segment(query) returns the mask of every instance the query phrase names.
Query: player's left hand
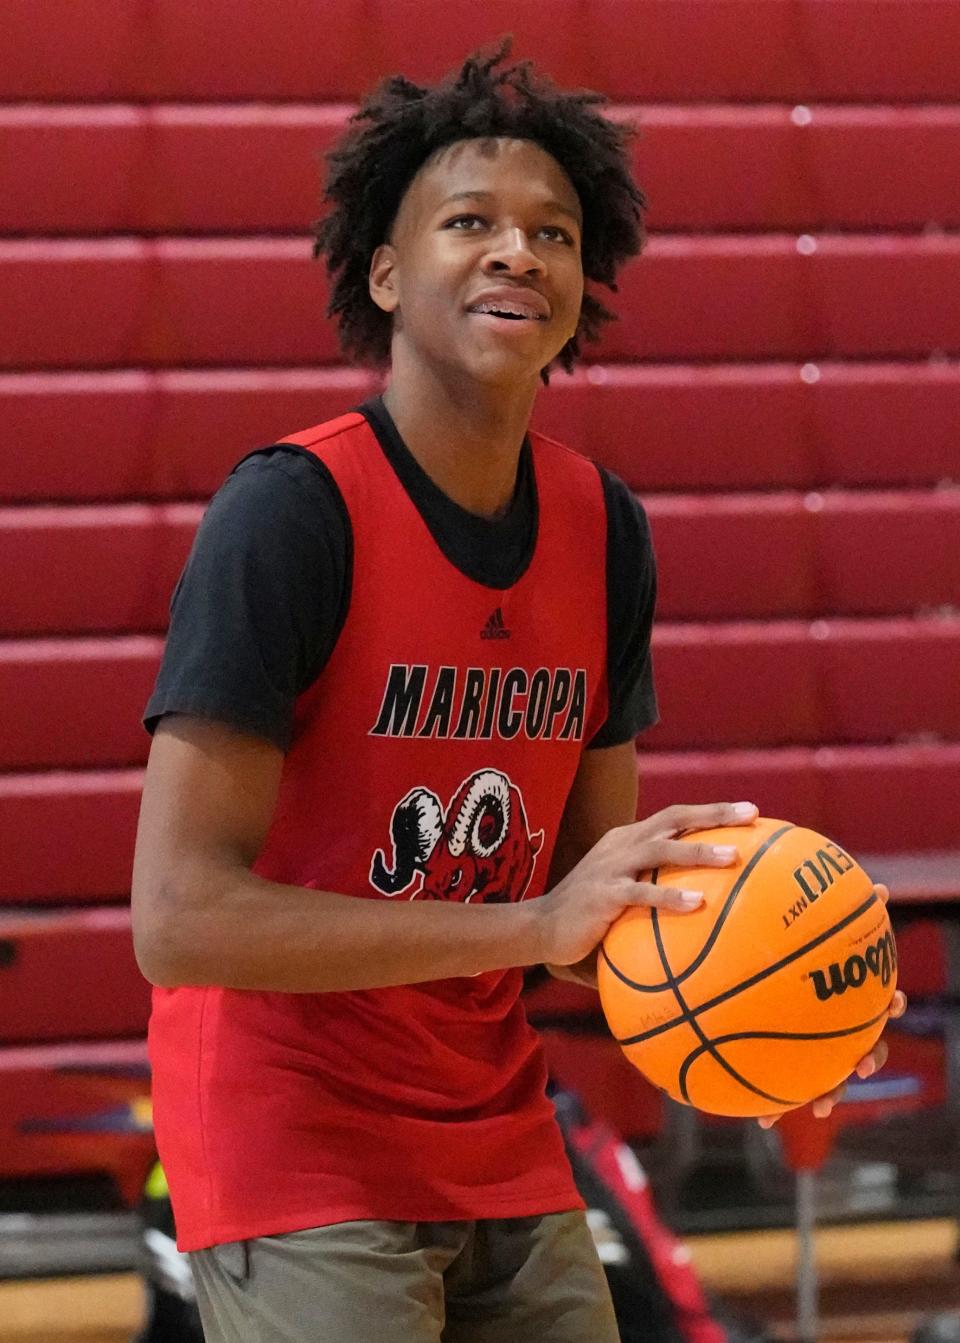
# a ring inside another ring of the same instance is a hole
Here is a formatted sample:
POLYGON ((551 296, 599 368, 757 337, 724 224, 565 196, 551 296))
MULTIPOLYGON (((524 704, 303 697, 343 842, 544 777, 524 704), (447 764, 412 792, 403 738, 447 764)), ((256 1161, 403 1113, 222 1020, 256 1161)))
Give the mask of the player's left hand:
MULTIPOLYGON (((882 1038, 865 1057, 857 1064, 853 1075, 862 1079, 866 1079, 878 1071, 885 1064, 888 1054, 888 1045, 882 1038)), ((827 1118, 841 1098, 846 1088, 846 1081, 832 1091, 812 1101, 812 1112, 815 1118, 827 1118)), ((888 1019, 896 1019, 903 1015, 907 1005, 907 999, 903 992, 896 990, 893 996, 888 1014, 888 1019)), ((757 1123, 763 1128, 768 1129, 777 1123, 781 1115, 759 1117, 757 1123)), ((878 884, 874 889, 884 903, 889 899, 889 891, 885 886, 878 884)))

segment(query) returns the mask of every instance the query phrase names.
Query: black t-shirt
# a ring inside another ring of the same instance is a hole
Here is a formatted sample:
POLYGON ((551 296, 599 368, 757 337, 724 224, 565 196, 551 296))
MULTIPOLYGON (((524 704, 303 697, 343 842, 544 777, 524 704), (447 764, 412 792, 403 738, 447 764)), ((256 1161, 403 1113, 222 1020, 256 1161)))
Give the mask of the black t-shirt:
MULTIPOLYGON (((332 474, 311 452, 283 443, 251 453, 236 466, 207 508, 171 602, 171 623, 161 668, 143 720, 149 732, 165 713, 185 713, 213 719, 265 738, 285 751, 290 747, 295 701, 323 671, 349 610, 352 570, 352 538, 349 516, 332 474)), ((622 744, 658 720, 649 645, 656 595, 656 569, 646 517, 640 504, 617 477, 599 467, 607 513, 608 672, 609 708, 607 720, 588 745, 593 748, 622 744)), ((472 580, 502 591, 517 582, 530 563, 536 544, 538 516, 537 493, 529 441, 522 448, 514 497, 503 516, 488 520, 464 510, 440 491, 403 443, 380 397, 360 406, 397 475, 447 559, 472 580)))

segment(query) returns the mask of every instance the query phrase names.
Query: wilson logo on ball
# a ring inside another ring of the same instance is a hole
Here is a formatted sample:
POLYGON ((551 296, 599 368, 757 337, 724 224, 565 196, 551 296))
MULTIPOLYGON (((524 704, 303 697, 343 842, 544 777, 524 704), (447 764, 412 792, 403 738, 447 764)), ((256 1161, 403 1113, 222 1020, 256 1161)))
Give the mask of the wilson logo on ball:
POLYGON ((897 965, 895 944, 892 934, 888 931, 866 950, 865 955, 853 954, 842 964, 833 961, 825 970, 814 970, 809 973, 818 999, 822 1002, 845 993, 847 989, 859 989, 867 980, 868 975, 879 978, 882 985, 887 986, 897 965))

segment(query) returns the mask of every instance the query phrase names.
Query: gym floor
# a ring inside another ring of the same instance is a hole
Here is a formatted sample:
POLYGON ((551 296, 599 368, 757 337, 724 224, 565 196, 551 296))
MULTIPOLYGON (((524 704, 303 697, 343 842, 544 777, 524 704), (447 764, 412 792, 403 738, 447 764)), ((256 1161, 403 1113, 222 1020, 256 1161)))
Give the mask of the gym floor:
MULTIPOLYGON (((924 1314, 960 1308, 960 1263, 957 1259, 957 1225, 950 1219, 825 1227, 817 1232, 817 1257, 821 1275, 821 1343, 905 1343, 924 1314)), ((125 1275, 0 1283, 0 1340, 4 1343, 129 1343, 140 1324, 143 1300, 138 1278, 125 1275)), ((791 1231, 760 1231, 691 1237, 687 1240, 702 1281, 730 1303, 767 1322, 777 1337, 787 1340, 794 1336, 792 1287, 794 1238, 791 1231)))

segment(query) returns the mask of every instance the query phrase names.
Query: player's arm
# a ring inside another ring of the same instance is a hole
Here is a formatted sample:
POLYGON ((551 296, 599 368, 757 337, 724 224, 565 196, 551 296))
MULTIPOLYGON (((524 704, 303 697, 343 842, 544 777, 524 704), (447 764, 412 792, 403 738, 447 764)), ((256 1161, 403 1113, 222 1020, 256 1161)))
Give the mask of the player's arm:
POLYGON ((189 716, 166 716, 157 728, 147 768, 135 854, 132 897, 135 948, 143 972, 153 983, 170 986, 190 984, 296 992, 381 986, 476 973, 536 961, 539 944, 531 906, 471 906, 433 902, 369 900, 268 881, 251 871, 273 816, 284 757, 275 745, 227 726, 189 716))
POLYGON ((275 745, 220 724, 185 715, 169 715, 158 725, 147 768, 135 854, 132 893, 134 944, 145 977, 162 986, 203 985, 290 992, 362 989, 467 975, 546 961, 573 964, 595 947, 612 921, 627 907, 637 903, 686 908, 681 891, 637 881, 638 872, 655 865, 727 864, 733 858, 700 844, 673 840, 684 829, 735 822, 731 806, 671 808, 646 821, 610 830, 546 897, 517 904, 470 905, 456 902, 367 899, 270 882, 251 871, 273 818, 284 755, 275 745))
MULTIPOLYGON (((563 814, 551 863, 548 887, 552 889, 569 874, 601 838, 614 828, 628 825, 636 819, 638 800, 638 777, 635 744, 631 741, 620 745, 584 752, 563 814)), ((596 953, 595 949, 583 961, 571 966, 547 965, 547 969, 556 977, 596 987, 596 953)))
MULTIPOLYGON (((647 518, 639 501, 619 478, 604 470, 600 471, 607 521, 606 562, 607 619, 607 678, 608 714, 604 725, 584 752, 563 814, 551 866, 549 885, 551 889, 570 873, 598 841, 612 829, 627 825, 637 819, 638 783, 635 738, 657 720, 657 708, 650 649, 656 599, 656 566, 647 518)), ((582 963, 574 966, 546 966, 556 977, 596 986, 596 949, 592 950, 582 963)))

